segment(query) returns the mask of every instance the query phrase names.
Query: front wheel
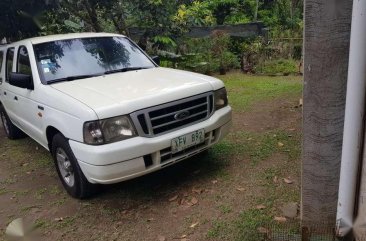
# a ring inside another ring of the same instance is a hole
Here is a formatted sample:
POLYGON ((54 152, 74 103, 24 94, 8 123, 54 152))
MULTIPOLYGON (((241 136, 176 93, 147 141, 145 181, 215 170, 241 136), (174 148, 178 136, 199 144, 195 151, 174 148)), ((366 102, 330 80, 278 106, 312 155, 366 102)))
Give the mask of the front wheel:
POLYGON ((80 199, 86 198, 90 196, 95 193, 97 186, 92 184, 87 180, 79 166, 75 157, 69 145, 67 140, 64 136, 60 134, 56 134, 53 139, 52 144, 52 148, 51 152, 53 157, 58 175, 63 185, 66 190, 72 197, 80 199))

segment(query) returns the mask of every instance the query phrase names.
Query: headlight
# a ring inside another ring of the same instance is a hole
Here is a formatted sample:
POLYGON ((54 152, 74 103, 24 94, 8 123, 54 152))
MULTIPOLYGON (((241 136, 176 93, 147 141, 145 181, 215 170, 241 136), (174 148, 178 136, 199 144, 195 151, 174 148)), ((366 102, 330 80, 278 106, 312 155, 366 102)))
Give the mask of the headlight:
POLYGON ((225 88, 221 88, 223 89, 216 90, 214 93, 215 110, 218 110, 228 105, 228 101, 227 92, 225 88))
POLYGON ((88 144, 98 145, 115 142, 127 139, 136 136, 136 132, 134 127, 129 117, 127 116, 119 116, 121 117, 116 117, 108 119, 101 120, 88 122, 84 123, 84 129, 83 127, 84 137, 84 142, 88 144))

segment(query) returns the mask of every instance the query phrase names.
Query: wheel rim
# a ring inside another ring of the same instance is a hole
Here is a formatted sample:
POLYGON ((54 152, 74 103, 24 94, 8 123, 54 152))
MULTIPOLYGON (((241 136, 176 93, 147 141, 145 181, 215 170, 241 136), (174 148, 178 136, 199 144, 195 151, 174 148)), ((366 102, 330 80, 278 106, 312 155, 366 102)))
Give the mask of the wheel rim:
POLYGON ((5 114, 2 112, 0 112, 1 118, 5 131, 8 136, 9 132, 9 128, 8 123, 6 119, 5 114))
POLYGON ((56 158, 58 166, 58 168, 62 177, 63 181, 70 187, 74 186, 75 179, 74 174, 74 173, 70 160, 65 151, 61 148, 57 148, 56 153, 56 158))

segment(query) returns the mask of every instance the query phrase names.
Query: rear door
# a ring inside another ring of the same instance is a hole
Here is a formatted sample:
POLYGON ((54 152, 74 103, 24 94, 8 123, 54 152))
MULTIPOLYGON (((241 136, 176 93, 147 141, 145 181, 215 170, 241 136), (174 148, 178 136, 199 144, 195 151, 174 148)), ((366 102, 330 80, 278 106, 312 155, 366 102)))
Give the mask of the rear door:
POLYGON ((3 69, 4 69, 4 63, 3 65, 4 59, 4 49, 0 49, 0 102, 2 102, 3 96, 3 90, 2 92, 3 86, 2 88, 3 84, 3 80, 5 79, 4 74, 5 73, 3 69))
MULTIPOLYGON (((8 91, 11 92, 12 100, 14 108, 14 113, 21 129, 33 138, 39 142, 42 138, 43 134, 42 129, 43 125, 42 114, 39 108, 41 108, 35 100, 36 98, 37 87, 40 87, 33 84, 34 88, 33 90, 22 88, 8 84, 8 91)), ((28 49, 26 46, 22 45, 17 50, 15 65, 15 72, 22 74, 29 75, 33 78, 33 71, 32 71, 28 49)))
POLYGON ((13 72, 15 67, 14 64, 14 58, 15 58, 14 54, 15 48, 13 47, 8 47, 4 52, 5 54, 3 71, 2 76, 3 77, 1 86, 1 90, 2 102, 5 109, 9 117, 13 123, 17 126, 19 126, 18 118, 17 117, 14 111, 15 106, 13 100, 14 96, 12 92, 10 91, 9 90, 9 76, 10 72, 13 72))

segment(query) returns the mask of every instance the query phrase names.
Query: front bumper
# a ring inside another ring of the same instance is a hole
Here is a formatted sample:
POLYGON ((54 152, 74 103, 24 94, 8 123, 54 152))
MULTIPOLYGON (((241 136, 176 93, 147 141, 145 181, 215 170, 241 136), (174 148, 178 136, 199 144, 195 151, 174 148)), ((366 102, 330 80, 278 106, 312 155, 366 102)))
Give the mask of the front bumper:
POLYGON ((228 134, 231 124, 231 107, 228 106, 217 111, 208 119, 202 122, 153 138, 137 137, 115 143, 98 146, 92 146, 70 140, 69 143, 78 161, 79 165, 87 179, 92 183, 108 184, 115 183, 141 176, 157 170, 192 156, 206 149, 220 140, 228 134), (171 153, 171 140, 175 138, 200 129, 205 129, 205 143, 192 147, 184 151, 174 154, 171 153))

